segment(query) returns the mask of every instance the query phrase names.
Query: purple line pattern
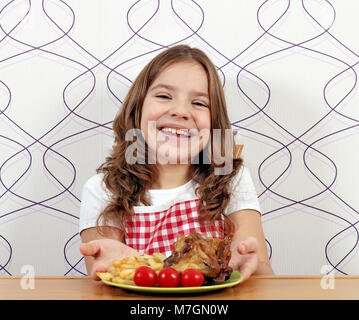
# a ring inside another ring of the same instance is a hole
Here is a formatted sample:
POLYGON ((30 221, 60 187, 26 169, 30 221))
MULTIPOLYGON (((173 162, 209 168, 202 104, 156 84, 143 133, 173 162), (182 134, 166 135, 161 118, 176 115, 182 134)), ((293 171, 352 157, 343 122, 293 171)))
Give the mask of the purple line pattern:
POLYGON ((226 1, 220 4, 203 0, 169 0, 107 1, 7 0, 0 2, 0 275, 19 275, 22 265, 33 264, 37 275, 87 275, 84 261, 79 251, 80 237, 77 230, 82 186, 104 159, 112 144, 111 123, 131 84, 142 67, 155 55, 166 48, 181 43, 201 48, 212 58, 221 77, 226 94, 233 128, 239 128, 245 145, 244 162, 251 169, 263 211, 263 222, 270 259, 277 274, 320 274, 322 265, 329 265, 336 274, 359 274, 358 198, 355 194, 359 177, 357 148, 359 123, 357 83, 359 44, 355 32, 356 17, 352 13, 357 5, 355 1, 285 0, 226 1))

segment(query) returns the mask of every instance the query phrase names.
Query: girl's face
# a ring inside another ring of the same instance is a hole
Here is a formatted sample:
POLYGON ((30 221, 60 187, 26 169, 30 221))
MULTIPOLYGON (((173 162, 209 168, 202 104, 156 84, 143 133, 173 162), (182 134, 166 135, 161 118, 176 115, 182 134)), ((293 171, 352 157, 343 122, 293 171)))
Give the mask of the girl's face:
POLYGON ((149 88, 145 97, 142 109, 141 122, 141 130, 152 154, 152 163, 168 164, 167 163, 188 164, 206 145, 210 136, 210 129, 211 119, 209 103, 208 82, 206 72, 200 64, 194 61, 185 61, 173 63, 159 73, 149 88))

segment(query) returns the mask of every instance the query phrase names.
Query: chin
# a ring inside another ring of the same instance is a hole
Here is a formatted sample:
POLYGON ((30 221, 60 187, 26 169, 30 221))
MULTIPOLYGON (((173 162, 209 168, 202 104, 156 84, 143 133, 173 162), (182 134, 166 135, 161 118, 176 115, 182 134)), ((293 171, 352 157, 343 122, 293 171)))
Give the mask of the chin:
POLYGON ((167 149, 166 151, 160 150, 157 153, 157 162, 160 164, 176 164, 180 165, 182 164, 186 165, 187 164, 191 164, 191 158, 187 151, 186 152, 182 151, 182 155, 180 151, 181 150, 169 150, 167 149))

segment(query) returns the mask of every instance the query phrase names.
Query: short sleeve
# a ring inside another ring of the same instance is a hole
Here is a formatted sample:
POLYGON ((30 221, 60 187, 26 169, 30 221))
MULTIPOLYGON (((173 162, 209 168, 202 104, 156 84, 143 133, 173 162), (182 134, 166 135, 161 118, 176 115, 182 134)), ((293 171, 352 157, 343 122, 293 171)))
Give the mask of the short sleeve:
POLYGON ((258 211, 261 215, 261 210, 257 194, 248 168, 242 166, 236 175, 232 179, 230 188, 231 190, 231 196, 230 201, 224 212, 225 215, 228 215, 232 213, 240 210, 249 209, 258 211))
POLYGON ((105 208, 109 201, 110 197, 104 186, 102 174, 97 174, 89 179, 85 184, 82 191, 80 210, 79 232, 85 229, 96 226, 96 221, 98 217, 105 208))

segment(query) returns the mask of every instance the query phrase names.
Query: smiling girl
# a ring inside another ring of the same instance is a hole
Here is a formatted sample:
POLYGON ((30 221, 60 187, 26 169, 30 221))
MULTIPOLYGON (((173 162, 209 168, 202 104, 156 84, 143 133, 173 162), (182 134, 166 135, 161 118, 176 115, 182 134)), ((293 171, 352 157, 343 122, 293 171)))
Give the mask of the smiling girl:
POLYGON ((261 221, 260 207, 253 183, 248 169, 243 166, 242 159, 236 159, 228 153, 228 137, 225 133, 231 130, 222 85, 214 65, 202 51, 182 45, 165 50, 153 59, 141 72, 130 89, 120 111, 113 122, 115 141, 112 153, 100 167, 96 175, 88 180, 83 189, 80 216, 80 233, 83 242, 79 249, 85 257, 88 274, 97 279, 96 272, 106 271, 113 261, 137 253, 141 254, 159 252, 169 256, 179 233, 187 235, 193 231, 212 237, 222 237, 229 233, 233 233, 231 266, 242 273, 244 281, 252 274, 273 274, 269 261, 261 221), (126 138, 126 133, 133 129, 141 130, 137 140, 139 146, 133 154, 128 152, 133 142, 126 138), (219 171, 229 162, 231 170, 219 171), (215 139, 214 130, 221 132, 220 139, 215 139), (135 157, 135 163, 129 160, 129 154, 135 157))

